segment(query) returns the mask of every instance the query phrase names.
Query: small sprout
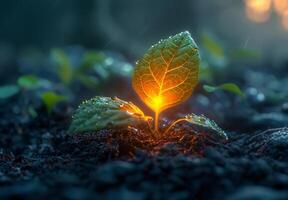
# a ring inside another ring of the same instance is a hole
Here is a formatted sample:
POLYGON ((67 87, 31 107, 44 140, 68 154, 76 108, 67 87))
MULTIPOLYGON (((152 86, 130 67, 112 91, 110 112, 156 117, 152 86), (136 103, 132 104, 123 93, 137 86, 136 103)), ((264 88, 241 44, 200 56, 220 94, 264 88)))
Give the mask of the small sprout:
POLYGON ((203 89, 207 92, 211 93, 216 91, 218 90, 222 90, 238 95, 242 97, 246 96, 245 95, 237 85, 233 83, 224 83, 226 84, 222 84, 218 86, 204 85, 203 84, 203 89))
POLYGON ((99 80, 94 76, 90 76, 83 73, 84 74, 80 73, 77 73, 76 76, 79 81, 86 87, 90 89, 94 89, 98 86, 99 82, 99 80))
POLYGON ((3 85, 5 86, 1 86, 0 89, 0 99, 4 99, 9 98, 17 94, 19 91, 20 90, 18 86, 16 85, 3 85))
POLYGON ((66 84, 70 84, 72 82, 74 74, 73 68, 71 64, 70 60, 68 56, 65 52, 64 50, 58 49, 53 49, 51 53, 52 59, 56 64, 57 68, 57 73, 61 81, 66 84))
POLYGON ((136 106, 132 102, 127 102, 115 97, 115 98, 97 96, 90 100, 83 102, 79 107, 75 113, 71 124, 69 130, 70 133, 76 133, 94 131, 100 130, 106 128, 134 127, 136 127, 145 124, 147 125, 151 119, 151 117, 145 116, 143 112, 136 106))
POLYGON ((203 33, 201 36, 201 45, 203 48, 205 54, 203 55, 207 57, 207 58, 214 66, 219 67, 224 67, 227 65, 228 61, 227 57, 226 57, 224 48, 222 44, 217 40, 213 34, 209 33, 203 33))
POLYGON ((33 117, 31 118, 35 118, 39 115, 38 114, 34 107, 32 106, 28 106, 27 113, 28 111, 29 116, 33 117))
POLYGON ((42 93, 41 97, 42 101, 46 107, 48 113, 51 114, 51 113, 55 106, 61 102, 66 101, 67 101, 68 98, 65 96, 56 94, 56 93, 52 91, 50 91, 42 93))
POLYGON ((35 89, 39 87, 40 86, 40 82, 38 77, 34 75, 26 75, 19 77, 17 82, 18 84, 21 88, 30 89, 35 89))
POLYGON ((203 115, 197 115, 192 113, 192 114, 187 115, 183 118, 181 118, 172 123, 169 128, 164 132, 167 133, 171 130, 171 128, 180 122, 185 121, 190 123, 193 124, 207 128, 214 131, 222 137, 227 140, 228 140, 228 137, 226 133, 212 120, 208 118, 203 115))
POLYGON ((89 69, 96 63, 104 62, 106 58, 105 54, 101 52, 97 51, 89 51, 85 53, 82 59, 81 65, 80 69, 81 71, 89 69))
POLYGON ((237 49, 233 51, 232 50, 231 57, 232 58, 236 60, 239 59, 257 59, 262 56, 261 55, 259 51, 247 49, 243 48, 239 48, 241 49, 237 49))

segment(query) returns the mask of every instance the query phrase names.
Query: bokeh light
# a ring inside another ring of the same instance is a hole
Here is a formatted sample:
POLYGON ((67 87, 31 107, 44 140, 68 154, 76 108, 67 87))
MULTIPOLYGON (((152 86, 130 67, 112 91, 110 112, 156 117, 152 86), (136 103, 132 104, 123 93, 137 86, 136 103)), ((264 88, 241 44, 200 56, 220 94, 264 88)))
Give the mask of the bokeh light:
POLYGON ((245 0, 246 10, 247 17, 251 20, 259 23, 263 23, 267 21, 269 19, 270 15, 270 10, 272 3, 272 1, 270 0, 245 0))
POLYGON ((280 18, 281 23, 284 29, 288 31, 288 19, 287 15, 288 11, 288 0, 245 0, 245 8, 246 16, 252 21, 258 23, 264 23, 268 21, 271 15, 271 13, 275 12, 280 18))

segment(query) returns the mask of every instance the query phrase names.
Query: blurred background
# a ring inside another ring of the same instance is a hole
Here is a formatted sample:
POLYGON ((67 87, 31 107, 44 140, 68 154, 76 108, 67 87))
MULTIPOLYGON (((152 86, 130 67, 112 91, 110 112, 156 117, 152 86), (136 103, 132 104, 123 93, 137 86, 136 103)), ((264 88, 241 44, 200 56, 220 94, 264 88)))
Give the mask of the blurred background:
MULTIPOLYGON (((201 67, 201 85, 205 84, 216 85, 229 82, 237 84, 240 88, 230 87, 217 87, 212 90, 223 89, 239 95, 244 93, 251 97, 252 104, 256 102, 267 105, 267 101, 274 104, 277 98, 278 104, 285 105, 288 90, 282 86, 288 83, 286 76, 288 65, 288 0, 241 0, 237 1, 221 0, 123 0, 87 0, 83 1, 73 0, 13 0, 9 1, 1 1, 0 12, 0 85, 10 84, 2 90, 2 99, 9 97, 20 91, 35 90, 56 92, 65 96, 58 97, 55 92, 48 94, 61 99, 68 97, 76 104, 86 98, 97 95, 113 96, 117 95, 126 99, 137 99, 135 93, 131 93, 131 86, 130 79, 134 64, 145 52, 151 45, 169 36, 188 29, 200 48, 202 60, 201 67)), ((221 102, 221 108, 227 104, 227 108, 231 109, 231 101, 220 95, 217 100, 221 102)), ((204 108, 210 101, 205 95, 195 97, 204 108)), ((207 107, 199 112, 210 112, 207 107)), ((36 93, 44 100, 43 93, 36 93)))
POLYGON ((107 0, 87 0, 83 1, 71 0, 14 0, 10 1, 2 1, 0 9, 0 52, 1 80, 7 67, 11 68, 13 57, 20 51, 30 48, 36 48, 40 50, 48 50, 55 47, 62 47, 66 45, 79 45, 90 48, 116 50, 121 52, 133 60, 143 54, 145 50, 158 40, 188 29, 197 40, 200 33, 207 31, 213 32, 220 39, 235 48, 250 48, 264 53, 263 62, 268 62, 272 65, 276 65, 287 59, 288 49, 288 8, 286 0, 242 0, 238 1, 220 0, 184 0, 180 2, 175 0, 123 0, 119 1, 107 0))

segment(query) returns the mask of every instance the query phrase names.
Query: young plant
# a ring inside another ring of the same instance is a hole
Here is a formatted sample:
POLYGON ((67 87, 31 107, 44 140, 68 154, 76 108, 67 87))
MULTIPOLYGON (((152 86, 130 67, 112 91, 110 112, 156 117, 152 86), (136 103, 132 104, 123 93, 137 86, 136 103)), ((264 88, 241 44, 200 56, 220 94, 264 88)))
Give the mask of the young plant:
MULTIPOLYGON (((137 62, 133 77, 132 84, 134 89, 141 99, 155 112, 154 127, 154 131, 150 129, 150 122, 152 118, 145 116, 143 112, 136 106, 133 103, 124 101, 117 98, 101 97, 96 97, 83 103, 77 110, 73 118, 69 131, 71 133, 89 132, 107 128, 131 127, 136 127, 140 124, 147 124, 152 133, 156 133, 160 136, 158 128, 159 115, 162 111, 179 104, 183 102, 189 98, 198 82, 200 57, 198 49, 189 32, 186 31, 161 41, 150 48, 141 60, 137 62)), ((166 130, 164 134, 170 131, 173 126, 178 123, 183 121, 210 129, 227 139, 227 135, 214 121, 207 118, 202 115, 198 116, 194 114, 190 114, 177 120, 170 125, 166 130)))

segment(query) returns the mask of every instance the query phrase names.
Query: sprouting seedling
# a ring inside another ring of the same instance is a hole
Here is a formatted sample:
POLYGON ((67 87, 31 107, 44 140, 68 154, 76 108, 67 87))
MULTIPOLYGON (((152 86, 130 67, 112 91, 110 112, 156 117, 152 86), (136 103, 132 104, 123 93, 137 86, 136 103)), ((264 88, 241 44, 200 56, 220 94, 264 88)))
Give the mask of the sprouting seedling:
POLYGON ((188 31, 185 31, 163 40, 152 46, 140 60, 136 64, 132 82, 134 89, 139 96, 155 113, 155 131, 158 132, 159 115, 162 111, 175 106, 183 102, 189 98, 198 82, 200 58, 198 48, 188 31))
MULTIPOLYGON (((130 102, 126 102, 117 98, 112 99, 107 97, 97 97, 84 103, 79 107, 74 116, 69 131, 73 133, 95 131, 107 128, 132 127, 138 127, 139 123, 148 125, 148 130, 152 133, 156 133, 159 137, 158 124, 159 114, 164 110, 180 104, 189 98, 198 82, 200 57, 198 49, 189 32, 186 31, 169 38, 161 41, 149 49, 142 59, 137 62, 132 81, 133 88, 140 97, 155 113, 154 126, 155 130, 151 130, 150 125, 151 117, 147 117, 137 106, 130 102)), ((185 122, 207 128, 215 132, 219 135, 227 139, 225 132, 213 121, 201 115, 190 114, 173 122, 164 132, 164 136, 177 124, 181 122, 185 122)))

